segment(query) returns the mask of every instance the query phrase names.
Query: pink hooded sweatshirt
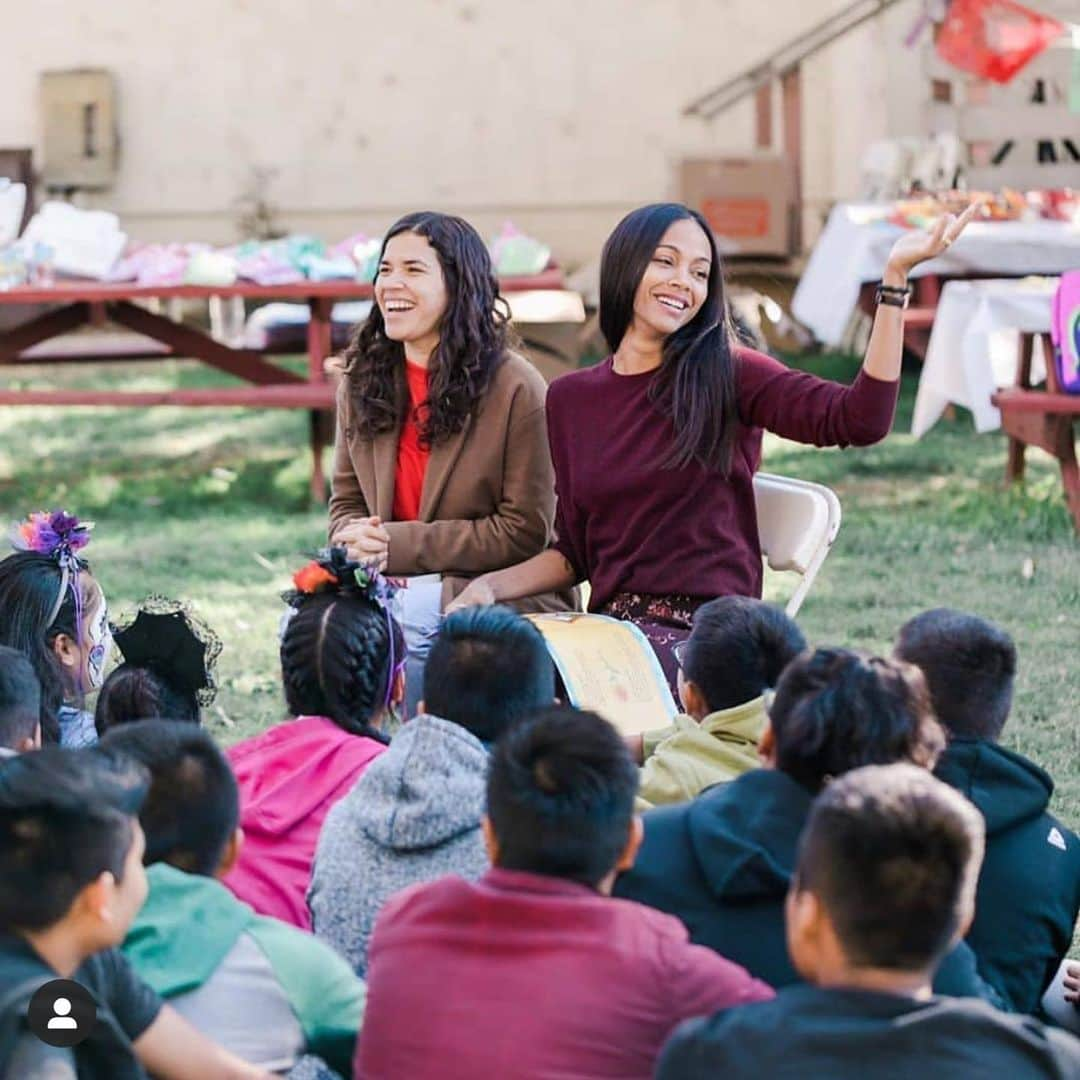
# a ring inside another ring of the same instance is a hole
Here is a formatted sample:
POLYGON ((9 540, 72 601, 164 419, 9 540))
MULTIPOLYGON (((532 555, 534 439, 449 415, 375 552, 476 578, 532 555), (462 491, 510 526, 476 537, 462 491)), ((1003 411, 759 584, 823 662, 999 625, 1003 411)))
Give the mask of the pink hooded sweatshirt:
POLYGON ((223 881, 236 896, 250 904, 260 915, 273 916, 305 930, 312 929, 306 894, 321 826, 330 808, 351 789, 371 761, 387 748, 375 739, 349 734, 326 717, 305 716, 280 724, 227 750, 240 789, 241 823, 245 836, 238 862, 223 881))

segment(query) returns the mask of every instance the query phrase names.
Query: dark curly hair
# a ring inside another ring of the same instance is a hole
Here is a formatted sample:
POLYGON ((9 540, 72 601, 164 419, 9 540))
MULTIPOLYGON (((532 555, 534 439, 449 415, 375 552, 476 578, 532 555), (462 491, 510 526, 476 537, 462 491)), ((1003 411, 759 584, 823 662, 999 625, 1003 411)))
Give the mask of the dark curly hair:
MULTIPOLYGON (((459 217, 433 212, 419 212, 402 217, 387 232, 380 255, 380 266, 389 240, 406 231, 424 237, 436 252, 444 276, 448 300, 440 327, 439 342, 430 361, 429 400, 416 411, 421 443, 431 447, 461 431, 468 418, 473 415, 513 340, 509 325, 509 309, 501 294, 488 250, 475 228, 459 217)), ((406 406, 403 344, 388 338, 379 304, 373 304, 369 318, 358 327, 345 353, 344 364, 354 425, 361 436, 368 439, 400 428, 406 406)))
POLYGON ((405 657, 404 635, 377 595, 379 581, 364 587, 355 577, 362 564, 348 560, 344 548, 331 548, 316 561, 335 581, 319 584, 318 591, 289 593, 286 598, 294 610, 285 628, 280 645, 283 686, 288 708, 292 716, 311 715, 327 717, 348 733, 389 741, 372 723, 385 706, 394 675, 405 657))
POLYGON ((804 652, 786 667, 777 685, 769 716, 774 738, 777 768, 816 794, 828 780, 865 765, 904 761, 932 769, 945 745, 945 734, 934 716, 925 679, 915 665, 865 655, 839 648, 820 648, 813 652, 804 652))
MULTIPOLYGON (((48 555, 19 551, 0 560, 0 643, 23 652, 30 661, 41 685, 41 727, 43 743, 58 743, 60 736, 58 712, 72 689, 53 650, 53 643, 60 634, 65 634, 76 642, 80 642, 80 628, 76 626, 76 607, 74 592, 69 587, 52 624, 47 623, 62 583, 62 570, 55 559, 48 555)), ((89 576, 89 565, 83 560, 78 561, 83 572, 78 576, 82 609, 87 611, 99 588, 89 576)))

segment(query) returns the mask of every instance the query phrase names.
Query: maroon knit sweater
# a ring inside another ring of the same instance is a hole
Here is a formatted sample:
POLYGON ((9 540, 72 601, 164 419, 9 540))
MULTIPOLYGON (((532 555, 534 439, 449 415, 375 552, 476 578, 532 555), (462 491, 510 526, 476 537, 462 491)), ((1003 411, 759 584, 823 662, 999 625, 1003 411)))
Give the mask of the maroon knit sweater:
POLYGON ((752 484, 761 456, 762 428, 792 440, 823 446, 871 445, 891 430, 899 381, 885 382, 860 372, 851 387, 788 368, 774 359, 752 350, 738 350, 735 355, 739 426, 729 478, 695 463, 677 470, 659 467, 672 444, 673 428, 646 395, 653 372, 630 376, 614 373, 611 357, 594 367, 562 376, 550 386, 547 401, 547 422, 557 490, 556 538, 552 544, 592 586, 590 608, 597 611, 618 592, 702 597, 762 594, 762 564, 752 484))

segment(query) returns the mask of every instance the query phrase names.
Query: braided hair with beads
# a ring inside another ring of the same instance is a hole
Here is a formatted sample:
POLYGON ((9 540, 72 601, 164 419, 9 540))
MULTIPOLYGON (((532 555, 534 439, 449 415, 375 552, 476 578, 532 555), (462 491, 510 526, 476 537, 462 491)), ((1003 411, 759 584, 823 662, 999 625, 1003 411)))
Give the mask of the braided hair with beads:
POLYGON ((375 723, 390 704, 394 682, 405 661, 405 636, 390 611, 390 583, 368 567, 349 559, 343 547, 328 548, 293 576, 295 589, 283 595, 292 610, 282 632, 280 649, 284 694, 292 716, 324 716, 346 731, 388 742, 375 723))

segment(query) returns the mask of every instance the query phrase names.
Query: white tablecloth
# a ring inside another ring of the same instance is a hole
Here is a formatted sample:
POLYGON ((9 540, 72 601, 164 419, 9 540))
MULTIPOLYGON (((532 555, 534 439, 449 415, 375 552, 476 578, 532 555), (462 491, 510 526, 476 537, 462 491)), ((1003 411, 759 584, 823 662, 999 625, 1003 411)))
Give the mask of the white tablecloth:
MULTIPOLYGON (((1050 332, 1051 303, 1058 279, 1052 278, 948 281, 943 288, 919 382, 912 422, 912 434, 919 438, 935 424, 949 403, 962 405, 973 413, 976 430, 982 432, 1000 428, 1000 411, 991 404, 991 396, 998 387, 1014 385, 1020 332, 1050 332)), ((1032 382, 1045 379, 1045 362, 1037 338, 1032 367, 1032 382)))
MULTIPOLYGON (((857 302, 860 285, 880 279, 891 246, 905 230, 884 220, 888 208, 881 204, 848 204, 835 206, 804 270, 793 299, 792 312, 824 345, 839 345, 857 302)), ((1080 267, 1080 227, 1049 221, 1026 222, 980 222, 969 225, 960 239, 941 257, 916 268, 914 276, 930 273, 959 277, 974 274, 999 274, 1017 277, 1029 274, 1058 274, 1080 267)))

